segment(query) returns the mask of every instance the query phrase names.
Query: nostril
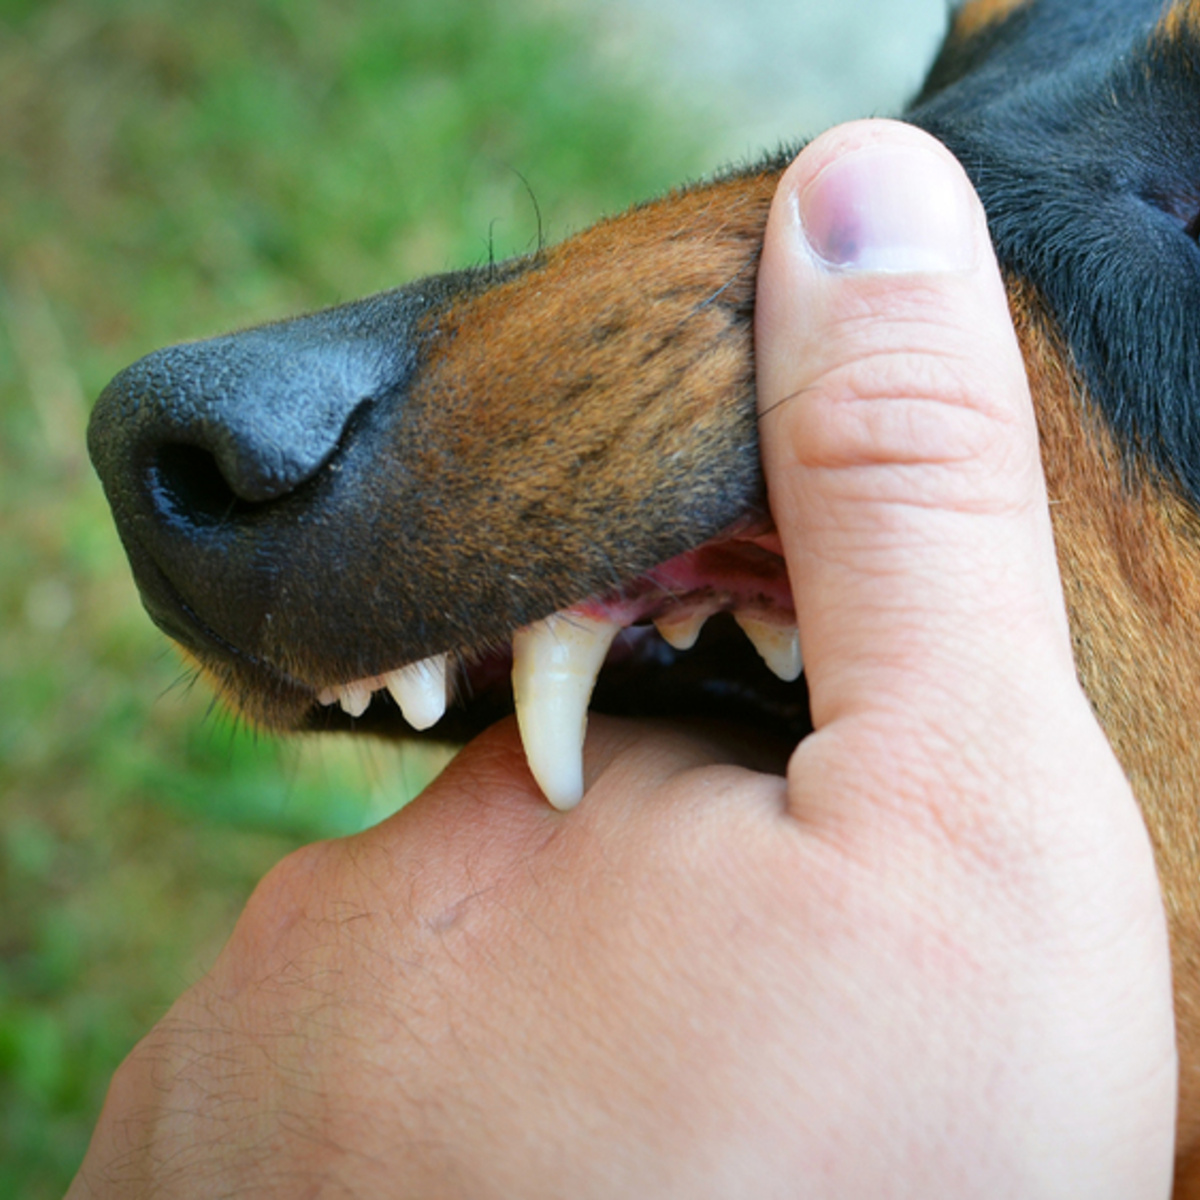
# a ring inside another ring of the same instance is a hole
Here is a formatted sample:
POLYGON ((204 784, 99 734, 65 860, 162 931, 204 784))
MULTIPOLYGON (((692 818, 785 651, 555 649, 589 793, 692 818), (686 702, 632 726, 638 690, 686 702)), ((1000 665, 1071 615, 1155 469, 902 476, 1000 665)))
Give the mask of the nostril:
POLYGON ((226 524, 259 506, 238 496, 228 482, 213 454, 202 447, 185 444, 168 444, 160 447, 152 462, 148 474, 148 487, 156 510, 171 523, 182 523, 196 527, 214 526, 226 524))

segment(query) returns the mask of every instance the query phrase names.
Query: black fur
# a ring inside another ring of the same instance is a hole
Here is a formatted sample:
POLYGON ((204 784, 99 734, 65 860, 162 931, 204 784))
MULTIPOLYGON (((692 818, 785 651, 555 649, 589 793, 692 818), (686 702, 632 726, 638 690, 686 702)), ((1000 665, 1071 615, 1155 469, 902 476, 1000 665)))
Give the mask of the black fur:
POLYGON ((1005 270, 1031 282, 1045 298, 1104 417, 1125 452, 1148 461, 1200 506, 1200 252, 1195 235, 1200 208, 1200 49, 1191 38, 1170 41, 1156 32, 1165 8, 1160 0, 1035 0, 971 41, 947 45, 907 118, 942 140, 962 162, 984 201, 998 255, 1005 270))

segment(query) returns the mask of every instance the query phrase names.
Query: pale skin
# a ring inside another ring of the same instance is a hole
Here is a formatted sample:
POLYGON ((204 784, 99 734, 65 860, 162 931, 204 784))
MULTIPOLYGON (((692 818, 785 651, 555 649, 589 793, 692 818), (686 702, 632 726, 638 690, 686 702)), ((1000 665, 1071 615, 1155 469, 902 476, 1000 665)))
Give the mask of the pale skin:
POLYGON ((793 586, 817 731, 783 761, 737 731, 593 719, 586 756, 589 793, 574 813, 554 813, 535 792, 511 721, 478 738, 424 796, 378 829, 292 854, 261 883, 213 970, 185 993, 118 1071, 72 1197, 756 1197, 1114 1197, 1169 1195, 1176 1071, 1165 922, 1147 838, 1129 788, 1075 680, 1027 386, 981 211, 961 170, 937 144, 907 127, 875 122, 845 126, 817 140, 789 170, 775 199, 760 278, 757 334, 764 462, 793 586))

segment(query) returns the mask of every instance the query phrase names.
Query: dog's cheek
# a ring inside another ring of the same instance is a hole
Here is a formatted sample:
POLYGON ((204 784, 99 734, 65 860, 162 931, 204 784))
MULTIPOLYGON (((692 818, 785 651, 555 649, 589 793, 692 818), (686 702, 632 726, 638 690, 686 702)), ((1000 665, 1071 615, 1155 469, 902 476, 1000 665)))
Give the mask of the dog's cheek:
POLYGON ((423 366, 389 435, 405 492, 384 506, 387 537, 424 560, 426 547, 454 547, 426 576, 436 580, 440 594, 428 596, 431 607, 453 612, 457 595, 485 601, 509 629, 627 580, 715 535, 762 503, 754 393, 752 321, 756 268, 775 175, 766 174, 731 207, 720 185, 639 209, 582 234, 518 277, 440 312, 427 337, 423 366))
MULTIPOLYGON (((1200 903, 1194 883, 1200 873, 1199 811, 1194 782, 1200 778, 1200 746, 1190 734, 1189 721, 1200 708, 1200 523, 1195 512, 1171 489, 1117 447, 1069 366, 1070 358, 1032 288, 1013 283, 1010 297, 1036 403, 1053 521, 1080 679, 1138 797, 1152 839, 1170 923, 1181 1056, 1186 1063, 1200 1054, 1200 903)), ((1185 1074, 1181 1081, 1181 1147, 1200 1136, 1200 1081, 1185 1074)))

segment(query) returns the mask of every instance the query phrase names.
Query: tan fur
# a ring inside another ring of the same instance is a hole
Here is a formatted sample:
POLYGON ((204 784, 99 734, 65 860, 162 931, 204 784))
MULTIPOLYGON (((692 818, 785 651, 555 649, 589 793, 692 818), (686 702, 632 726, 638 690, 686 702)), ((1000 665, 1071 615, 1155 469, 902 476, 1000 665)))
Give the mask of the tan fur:
POLYGON ((1129 471, 1098 417, 1088 415, 1089 402, 1067 364, 1068 356, 1037 299, 1020 283, 1010 286, 1010 297, 1037 407, 1052 514, 1081 681, 1133 785, 1153 840, 1170 923, 1181 1069, 1177 1197, 1200 1196, 1200 798, 1200 735, 1194 722, 1200 706, 1200 521, 1162 482, 1129 471))
POLYGON ((1186 35, 1194 37, 1200 33, 1200 0, 1178 0, 1164 15, 1158 27, 1161 35, 1168 41, 1174 41, 1186 35))
POLYGON ((961 38, 968 38, 980 32, 989 26, 1000 23, 1015 11, 1028 4, 1031 0, 973 0, 961 8, 955 16, 953 27, 954 35, 961 38))
MULTIPOLYGON (((663 463, 710 430, 714 445, 724 442, 740 417, 735 405, 713 403, 713 397, 751 396, 753 389, 750 322, 735 319, 731 306, 748 312, 753 301, 759 246, 777 175, 766 174, 675 195, 601 224, 546 253, 544 264, 508 283, 481 293, 442 316, 431 358, 414 386, 412 404, 428 406, 422 425, 425 455, 448 456, 461 476, 476 479, 494 476, 496 456, 504 455, 505 489, 489 527, 511 535, 517 560, 527 561, 528 548, 518 515, 528 502, 552 506, 561 514, 566 539, 587 534, 587 522, 580 520, 579 461, 602 454, 604 470, 593 475, 586 502, 600 513, 629 508, 630 494, 649 496, 662 487, 663 463)), ((461 510, 449 514, 461 537, 461 510)))
POLYGON ((262 640, 238 656, 215 655, 203 664, 224 699, 256 723, 295 729, 312 703, 312 691, 351 678, 378 675, 436 651, 471 654, 508 642, 514 629, 629 580, 721 532, 762 499, 755 422, 752 314, 761 241, 779 171, 766 170, 678 192, 603 222, 486 285, 468 288, 422 326, 423 362, 379 452, 379 470, 369 483, 378 512, 355 560, 363 596, 385 595, 388 605, 364 620, 354 661, 337 660, 303 614, 324 607, 301 594, 306 577, 320 578, 320 560, 297 569, 297 555, 286 565, 298 575, 262 640), (303 687, 265 685, 255 662, 272 662, 303 687))

